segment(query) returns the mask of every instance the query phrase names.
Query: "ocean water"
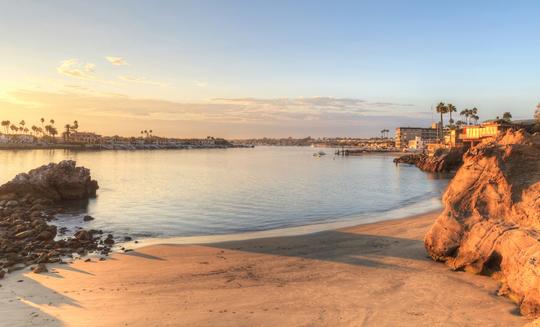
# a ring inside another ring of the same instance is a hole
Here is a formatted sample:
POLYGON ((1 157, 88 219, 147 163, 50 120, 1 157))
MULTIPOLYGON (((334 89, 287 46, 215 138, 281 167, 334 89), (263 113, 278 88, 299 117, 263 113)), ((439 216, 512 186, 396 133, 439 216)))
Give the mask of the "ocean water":
POLYGON ((140 237, 160 237, 214 235, 266 230, 324 223, 333 223, 353 219, 357 222, 368 221, 374 217, 395 217, 418 213, 439 208, 441 194, 449 181, 445 178, 422 172, 415 167, 395 165, 392 161, 394 156, 386 154, 371 154, 355 157, 334 157, 332 149, 324 149, 329 154, 318 159, 311 155, 319 149, 300 147, 258 147, 251 149, 172 150, 77 152, 60 150, 0 151, 0 183, 6 182, 19 173, 50 162, 71 159, 91 170, 92 175, 99 183, 98 197, 90 201, 87 207, 77 209, 60 216, 57 223, 74 230, 76 226, 99 229, 121 235, 140 237), (82 222, 82 217, 88 213, 96 219, 89 222, 82 222))

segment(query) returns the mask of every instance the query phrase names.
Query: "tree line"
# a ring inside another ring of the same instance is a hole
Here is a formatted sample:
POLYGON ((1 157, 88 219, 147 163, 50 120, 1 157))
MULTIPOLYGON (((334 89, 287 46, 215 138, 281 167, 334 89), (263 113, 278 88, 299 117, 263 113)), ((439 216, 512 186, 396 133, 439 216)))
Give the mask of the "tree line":
MULTIPOLYGON (((18 124, 14 123, 9 120, 5 120, 1 121, 0 125, 4 130, 5 134, 12 135, 18 135, 27 134, 37 137, 50 137, 54 139, 59 133, 57 128, 54 123, 56 123, 54 119, 50 119, 47 124, 45 124, 46 120, 45 118, 40 118, 40 126, 33 125, 29 128, 25 120, 21 120, 18 124)), ((79 126, 78 121, 74 121, 73 124, 67 124, 64 126, 65 130, 65 136, 68 140, 72 132, 77 130, 79 126)))

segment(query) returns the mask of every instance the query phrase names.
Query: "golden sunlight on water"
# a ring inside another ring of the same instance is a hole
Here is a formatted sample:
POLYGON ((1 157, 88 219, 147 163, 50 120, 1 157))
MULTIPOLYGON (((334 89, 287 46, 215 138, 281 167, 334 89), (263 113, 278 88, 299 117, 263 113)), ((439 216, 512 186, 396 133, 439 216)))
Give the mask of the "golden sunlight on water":
POLYGON ((394 166, 391 155, 368 155, 360 157, 334 157, 330 148, 327 156, 316 158, 312 157, 313 149, 297 147, 260 147, 253 149, 202 150, 70 152, 58 150, 50 151, 0 151, 1 172, 0 181, 4 183, 17 174, 47 163, 68 159, 76 160, 79 164, 91 169, 93 177, 98 180, 101 187, 97 199, 91 201, 85 211, 76 212, 76 218, 71 215, 62 217, 59 223, 70 227, 81 226, 81 214, 89 214, 95 217, 94 221, 85 223, 84 227, 137 236, 190 236, 235 233, 340 221, 352 215, 360 217, 418 206, 418 210, 434 209, 439 205, 437 199, 447 182, 420 171, 416 167, 394 166))

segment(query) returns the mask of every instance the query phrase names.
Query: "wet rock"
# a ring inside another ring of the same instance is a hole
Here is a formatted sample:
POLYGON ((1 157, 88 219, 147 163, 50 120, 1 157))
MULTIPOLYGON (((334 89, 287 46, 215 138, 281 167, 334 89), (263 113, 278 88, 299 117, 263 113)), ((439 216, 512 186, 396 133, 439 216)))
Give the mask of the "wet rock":
POLYGON ((83 221, 87 222, 90 221, 94 220, 94 218, 92 216, 88 215, 87 215, 83 217, 83 221))
POLYGON ((124 239, 124 241, 132 241, 132 237, 128 236, 125 236, 124 239))
POLYGON ((76 232, 74 236, 77 240, 82 241, 90 241, 93 239, 91 234, 88 231, 84 230, 80 230, 76 232))
POLYGON ((106 239, 102 242, 105 242, 103 243, 109 245, 113 245, 115 242, 112 235, 110 234, 108 234, 106 239))
POLYGON ((48 272, 48 270, 45 264, 43 263, 39 263, 38 265, 32 268, 32 271, 37 274, 44 273, 44 272, 48 272))

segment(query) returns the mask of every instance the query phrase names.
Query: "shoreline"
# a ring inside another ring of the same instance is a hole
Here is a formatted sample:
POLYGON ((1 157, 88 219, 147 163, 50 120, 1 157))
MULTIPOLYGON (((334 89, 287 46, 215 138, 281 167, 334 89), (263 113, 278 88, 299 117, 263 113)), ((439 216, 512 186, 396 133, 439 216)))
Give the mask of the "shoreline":
POLYGON ((63 150, 86 151, 130 151, 153 150, 194 150, 217 149, 227 149, 240 148, 245 149, 254 148, 253 146, 243 145, 237 145, 223 146, 219 145, 213 146, 203 146, 165 145, 150 144, 148 145, 124 144, 99 145, 83 144, 48 144, 44 145, 28 144, 0 144, 0 150, 8 150, 6 151, 15 150, 63 150))
POLYGON ((206 326, 345 325, 391 325, 414 326, 449 325, 518 326, 525 324, 528 320, 514 314, 516 307, 509 299, 496 296, 497 283, 489 277, 451 271, 444 265, 427 258, 422 237, 438 215, 438 211, 413 216, 296 236, 281 236, 203 244, 166 244, 145 246, 128 253, 114 253, 110 259, 99 263, 79 261, 69 265, 51 265, 48 273, 34 274, 27 270, 16 272, 0 282, 0 314, 7 325, 74 326, 146 326, 158 322, 164 326, 206 326))
POLYGON ((441 211, 442 207, 441 202, 439 197, 434 197, 400 208, 366 215, 356 214, 340 217, 336 217, 334 221, 270 229, 266 230, 250 231, 246 231, 234 233, 208 235, 138 238, 131 241, 119 242, 116 247, 125 247, 131 249, 135 249, 147 246, 155 245, 174 244, 183 244, 187 245, 204 244, 233 241, 243 241, 274 237, 287 236, 299 236, 312 234, 321 232, 365 225, 381 222, 411 218, 421 215, 433 214, 441 211))

